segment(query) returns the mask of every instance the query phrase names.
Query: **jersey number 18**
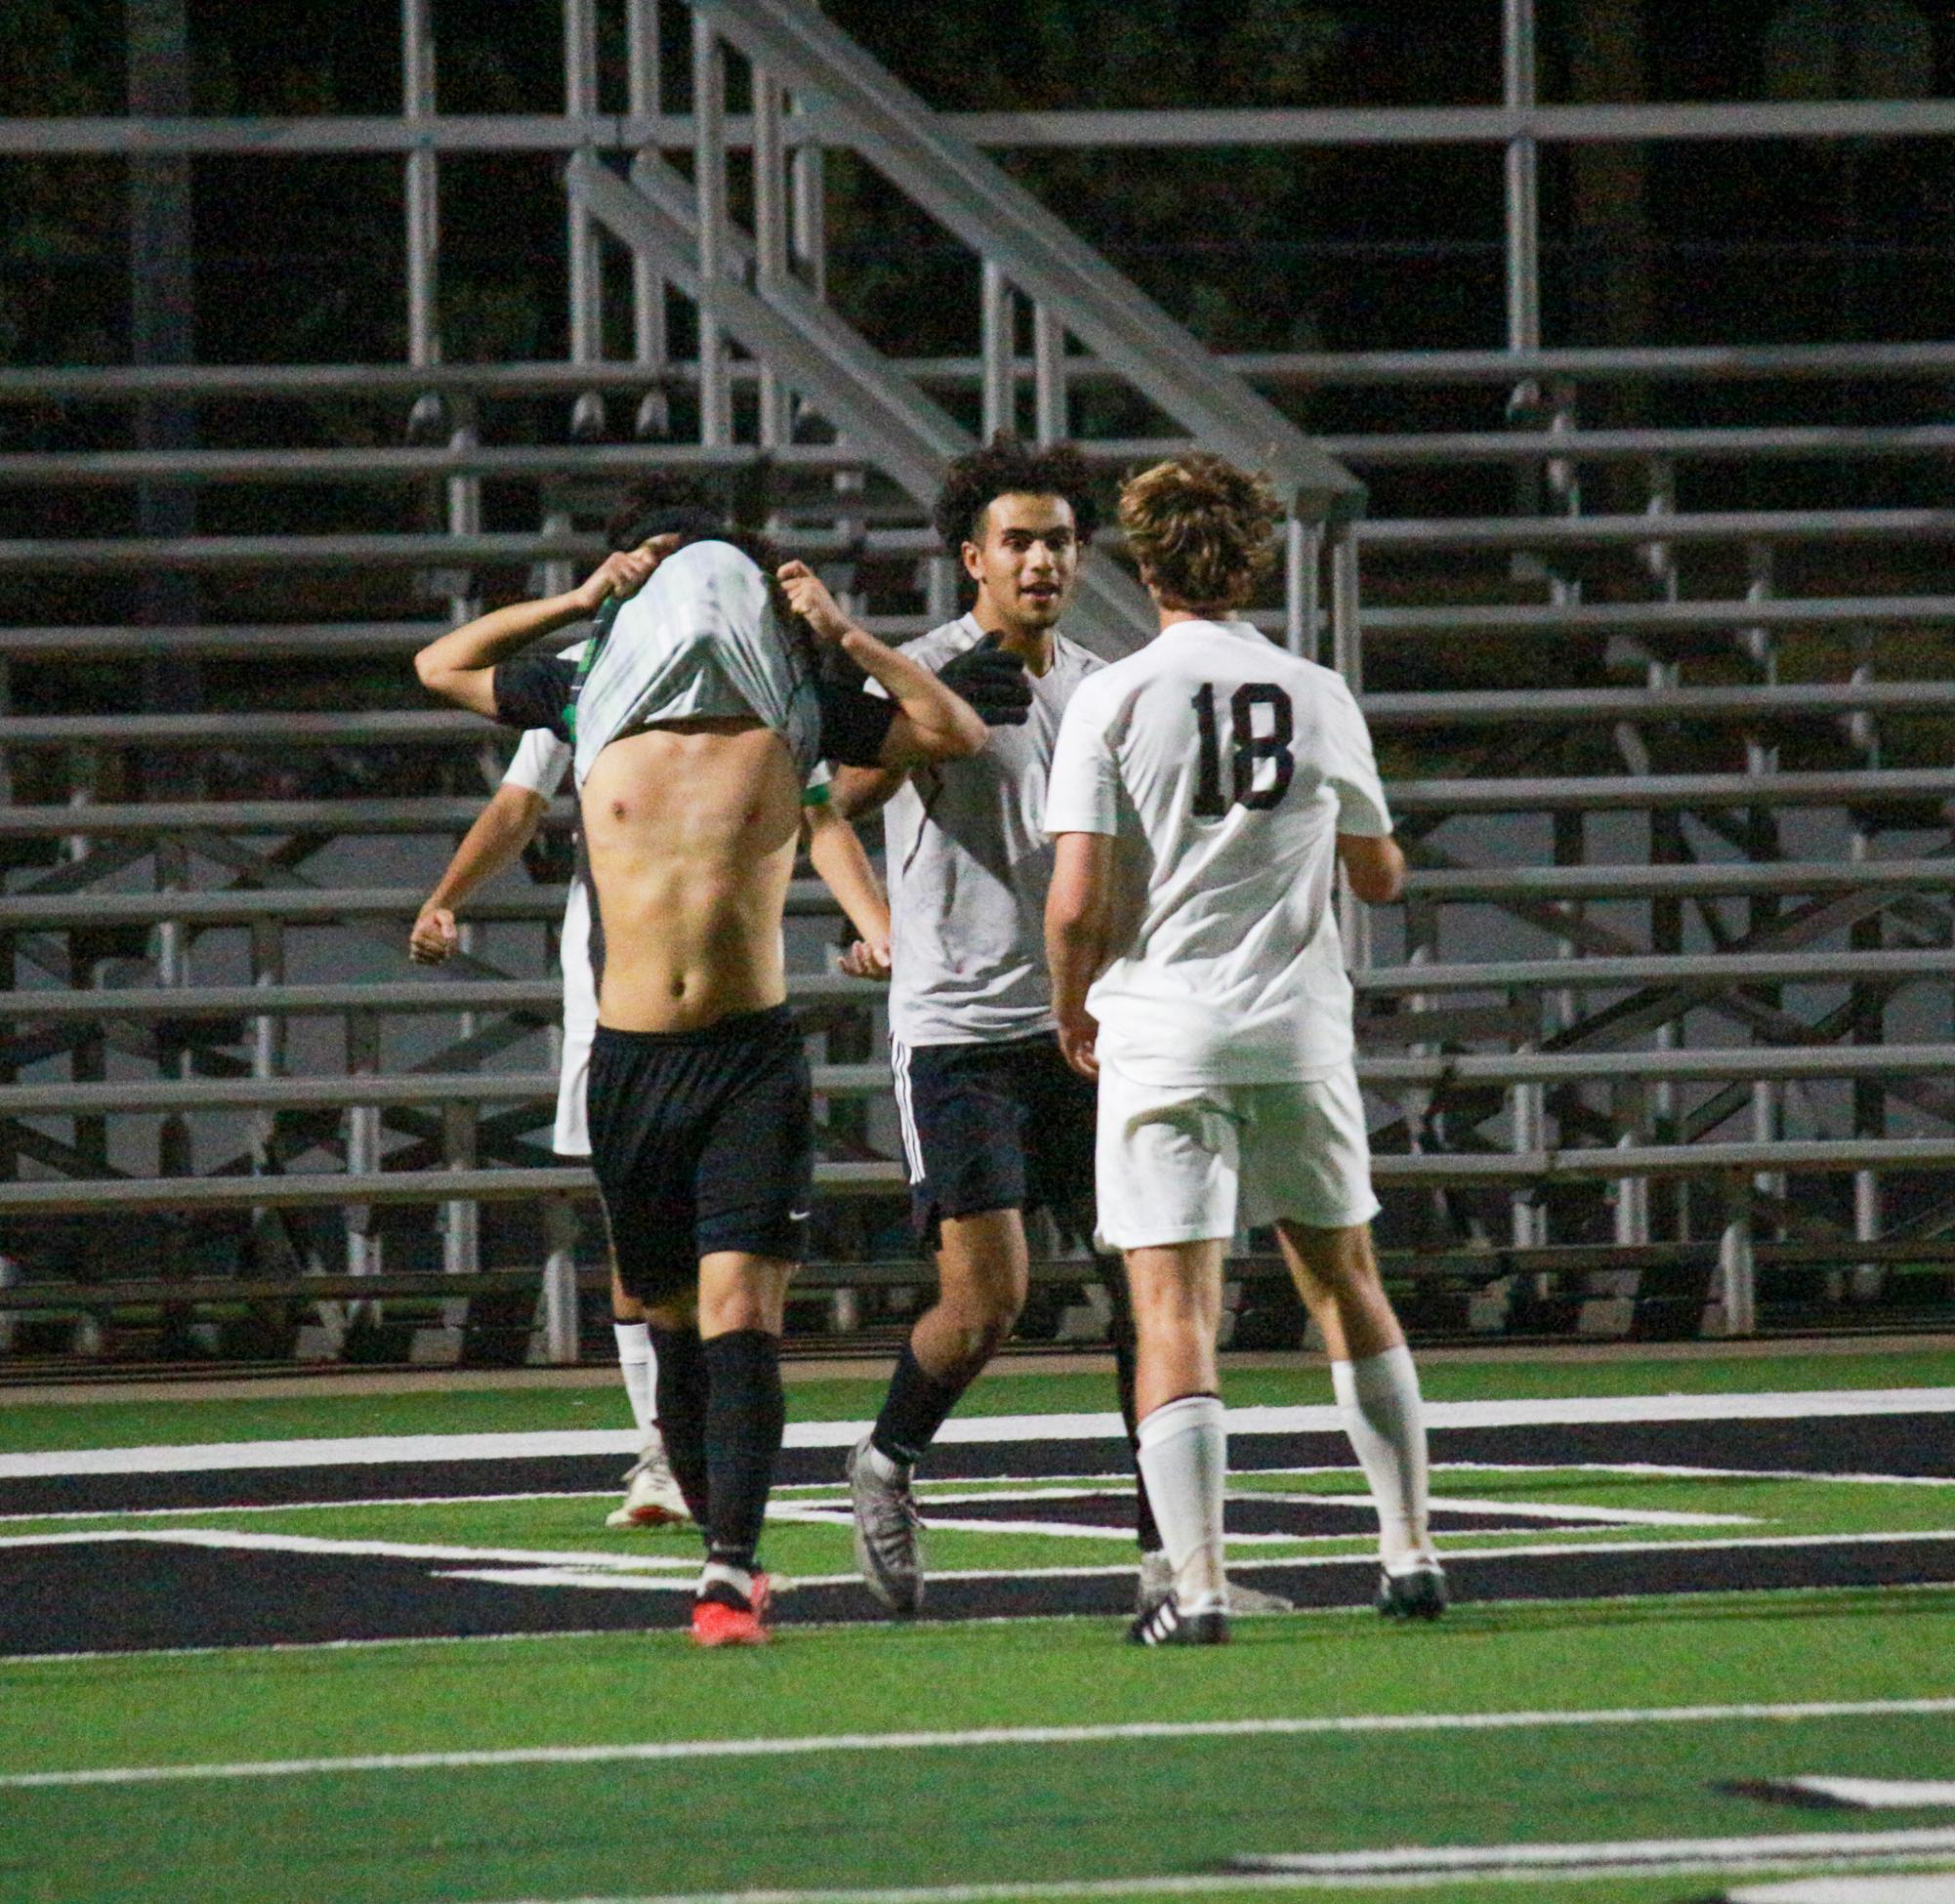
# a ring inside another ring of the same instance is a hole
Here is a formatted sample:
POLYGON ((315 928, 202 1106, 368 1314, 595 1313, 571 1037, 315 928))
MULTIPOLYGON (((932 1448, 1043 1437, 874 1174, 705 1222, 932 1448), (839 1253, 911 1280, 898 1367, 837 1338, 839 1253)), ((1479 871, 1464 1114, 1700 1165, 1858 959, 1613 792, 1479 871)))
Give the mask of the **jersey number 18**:
POLYGON ((1235 690, 1229 701, 1232 720, 1231 791, 1225 795, 1221 774, 1221 748, 1213 684, 1204 684, 1192 698, 1199 729, 1198 782, 1192 810, 1198 818, 1222 818, 1233 803, 1256 811, 1273 809, 1283 800, 1294 779, 1295 761, 1290 744, 1294 735, 1293 705, 1287 692, 1271 683, 1246 683, 1235 690), (1256 733, 1254 711, 1259 705, 1270 709, 1270 732, 1256 733), (1268 762, 1272 773, 1264 784, 1256 784, 1262 763, 1268 762))

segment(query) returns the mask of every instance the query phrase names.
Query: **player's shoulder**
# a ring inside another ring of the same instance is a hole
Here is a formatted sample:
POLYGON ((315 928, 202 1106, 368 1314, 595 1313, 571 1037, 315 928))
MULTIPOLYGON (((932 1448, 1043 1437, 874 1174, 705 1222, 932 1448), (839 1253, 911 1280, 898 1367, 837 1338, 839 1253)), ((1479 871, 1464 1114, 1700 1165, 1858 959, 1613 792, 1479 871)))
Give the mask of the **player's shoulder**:
POLYGON ((904 645, 901 651, 906 657, 934 672, 958 656, 978 646, 985 638, 984 631, 970 615, 963 615, 933 629, 904 645))

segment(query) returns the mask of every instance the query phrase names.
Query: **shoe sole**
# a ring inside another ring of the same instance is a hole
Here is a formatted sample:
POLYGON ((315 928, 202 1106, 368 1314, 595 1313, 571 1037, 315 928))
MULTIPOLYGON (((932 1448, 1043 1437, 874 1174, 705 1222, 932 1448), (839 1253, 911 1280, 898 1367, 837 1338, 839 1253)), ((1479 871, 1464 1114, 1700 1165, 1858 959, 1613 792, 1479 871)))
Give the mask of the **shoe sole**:
POLYGON ((606 1526, 615 1529, 637 1527, 653 1528, 687 1524, 691 1517, 689 1513, 677 1512, 665 1507, 657 1504, 636 1508, 618 1507, 607 1516, 606 1526))

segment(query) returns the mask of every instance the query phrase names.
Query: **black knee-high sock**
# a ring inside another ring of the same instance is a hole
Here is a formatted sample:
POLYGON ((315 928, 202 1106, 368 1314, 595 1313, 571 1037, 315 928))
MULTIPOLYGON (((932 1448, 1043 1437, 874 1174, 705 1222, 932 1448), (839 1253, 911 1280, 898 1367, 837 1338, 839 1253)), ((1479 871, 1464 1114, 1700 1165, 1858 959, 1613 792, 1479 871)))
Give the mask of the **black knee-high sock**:
POLYGON ((1159 1551, 1164 1544, 1144 1481, 1138 1467, 1138 1426, 1136 1397, 1136 1339, 1130 1302, 1125 1286, 1123 1268, 1101 1256, 1102 1276, 1113 1302, 1110 1330, 1120 1408, 1129 1442, 1136 1454, 1136 1519, 1138 1545, 1143 1552, 1159 1551))
POLYGON ((656 1405, 669 1464, 696 1524, 703 1531, 707 1527, 709 1495, 706 1445, 708 1399, 708 1372, 701 1338, 695 1330, 668 1330, 651 1326, 649 1333, 657 1357, 656 1405))
POLYGON ((898 1360, 887 1395, 871 1435, 871 1443, 885 1457, 906 1466, 914 1465, 929 1446, 970 1382, 946 1383, 925 1371, 915 1358, 912 1345, 906 1341, 898 1360))
POLYGON ((705 1445, 710 1513, 707 1525, 709 1560, 745 1570, 752 1569, 785 1428, 785 1403, 780 1372, 779 1337, 758 1330, 741 1330, 713 1337, 702 1344, 708 1382, 705 1445))

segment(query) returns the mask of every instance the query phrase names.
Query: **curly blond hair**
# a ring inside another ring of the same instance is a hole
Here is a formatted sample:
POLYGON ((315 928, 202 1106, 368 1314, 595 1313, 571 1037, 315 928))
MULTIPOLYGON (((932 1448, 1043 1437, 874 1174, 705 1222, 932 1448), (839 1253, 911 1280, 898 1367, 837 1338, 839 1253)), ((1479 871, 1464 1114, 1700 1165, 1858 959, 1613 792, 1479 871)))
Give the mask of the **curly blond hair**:
POLYGON ((1275 563, 1274 529, 1285 511, 1266 477, 1244 472, 1217 455, 1194 452, 1145 469, 1123 484, 1117 516, 1144 577, 1168 607, 1185 610, 1234 610, 1247 604, 1275 563))

